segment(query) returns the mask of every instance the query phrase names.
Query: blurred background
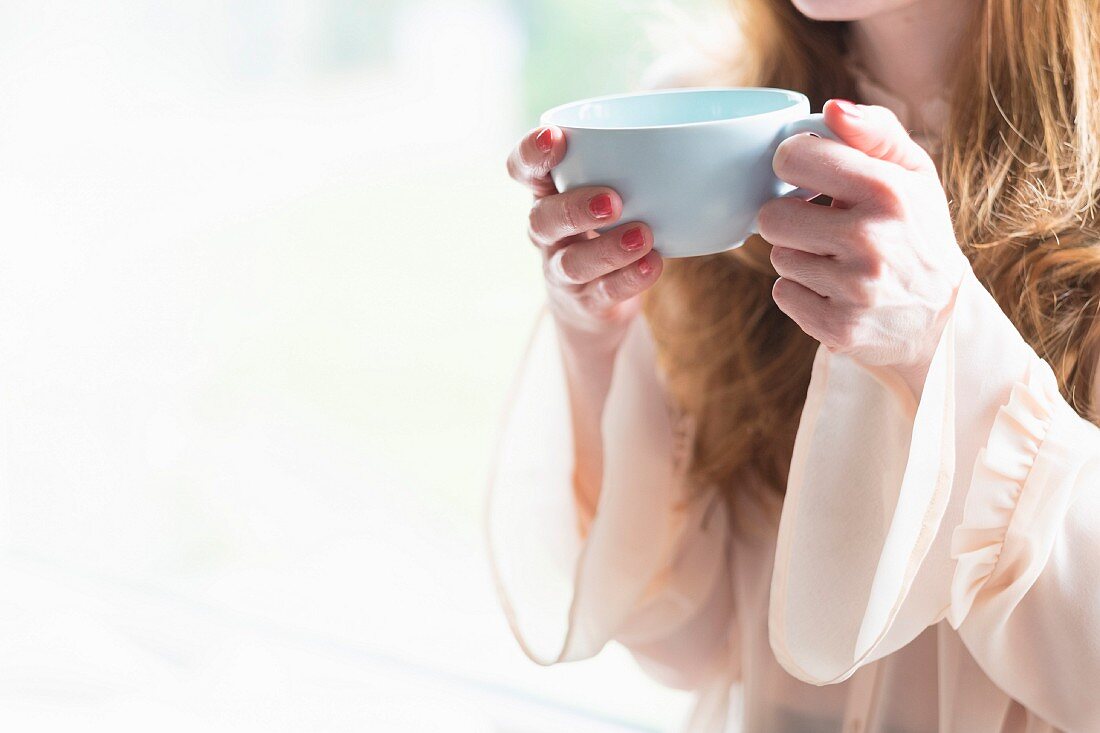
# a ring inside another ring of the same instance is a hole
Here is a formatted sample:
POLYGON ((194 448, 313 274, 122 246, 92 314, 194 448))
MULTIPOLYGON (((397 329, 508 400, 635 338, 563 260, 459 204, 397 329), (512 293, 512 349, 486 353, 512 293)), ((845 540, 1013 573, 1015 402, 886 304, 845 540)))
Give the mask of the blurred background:
MULTIPOLYGON (((684 695, 649 683, 618 646, 591 661, 543 670, 526 659, 512 639, 492 590, 482 538, 482 512, 492 447, 505 397, 543 295, 538 255, 524 235, 530 194, 506 178, 505 155, 542 109, 577 97, 631 90, 657 54, 649 27, 658 16, 648 0, 117 0, 6 0, 0 4, 0 582, 0 726, 6 730, 315 731, 656 731, 673 729, 687 709, 684 695)), ((681 9, 702 8, 706 0, 677 0, 681 9)))

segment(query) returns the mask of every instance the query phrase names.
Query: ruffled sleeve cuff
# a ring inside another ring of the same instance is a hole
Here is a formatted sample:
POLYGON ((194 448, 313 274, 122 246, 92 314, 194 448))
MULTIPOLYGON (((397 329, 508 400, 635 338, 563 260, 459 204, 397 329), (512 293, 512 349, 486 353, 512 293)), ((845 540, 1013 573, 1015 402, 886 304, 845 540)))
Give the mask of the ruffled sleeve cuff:
POLYGON ((1074 492, 1077 474, 1100 445, 1095 427, 1080 418, 1059 394, 1056 378, 1047 363, 1035 357, 1024 380, 1013 385, 1008 402, 999 409, 986 444, 978 454, 960 525, 951 534, 951 556, 955 563, 947 621, 957 630, 970 615, 973 620, 1007 615, 1036 580, 1048 559, 1074 492))
POLYGON ((770 641, 778 660, 792 675, 816 685, 843 681, 861 666, 904 646, 929 625, 950 614, 958 621, 988 580, 1017 506, 1023 478, 1034 473, 1034 462, 1058 397, 1056 386, 1041 378, 1044 367, 981 284, 969 272, 958 290, 953 310, 940 338, 918 403, 901 381, 887 371, 868 369, 822 348, 818 352, 797 437, 781 521, 771 590, 770 641), (963 521, 963 500, 969 500, 968 519, 963 521), (951 530, 963 523, 953 547, 951 530), (963 562, 957 575, 953 549, 963 562))
POLYGON ((634 320, 619 350, 602 418, 604 473, 597 507, 579 505, 573 489, 574 452, 567 384, 552 317, 543 308, 508 399, 498 439, 489 490, 487 525, 490 561, 499 596, 513 633, 528 657, 543 665, 592 657, 611 639, 641 644, 658 638, 694 615, 719 580, 728 526, 719 506, 688 500, 676 458, 680 447, 675 416, 657 370, 653 342, 645 319, 634 320))

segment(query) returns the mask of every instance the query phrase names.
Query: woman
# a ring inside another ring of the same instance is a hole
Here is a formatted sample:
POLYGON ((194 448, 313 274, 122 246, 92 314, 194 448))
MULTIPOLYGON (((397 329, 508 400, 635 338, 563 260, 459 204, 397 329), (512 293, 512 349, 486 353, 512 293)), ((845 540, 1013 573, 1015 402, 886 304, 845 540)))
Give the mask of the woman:
POLYGON ((586 658, 616 639, 658 680, 700 693, 689 730, 720 731, 736 727, 734 692, 741 691, 744 731, 1100 731, 1100 429, 1100 225, 1100 11, 1095 0, 745 0, 739 58, 676 80, 678 84, 743 83, 805 91, 843 143, 803 134, 781 143, 773 163, 780 179, 828 195, 832 206, 779 198, 760 209, 758 236, 740 249, 707 257, 661 261, 644 222, 618 222, 622 200, 606 187, 556 193, 547 173, 566 151, 561 129, 532 130, 508 160, 510 173, 535 191, 528 233, 542 252, 548 297, 510 401, 493 478, 489 529, 496 577, 513 630, 529 655, 543 664, 586 658))

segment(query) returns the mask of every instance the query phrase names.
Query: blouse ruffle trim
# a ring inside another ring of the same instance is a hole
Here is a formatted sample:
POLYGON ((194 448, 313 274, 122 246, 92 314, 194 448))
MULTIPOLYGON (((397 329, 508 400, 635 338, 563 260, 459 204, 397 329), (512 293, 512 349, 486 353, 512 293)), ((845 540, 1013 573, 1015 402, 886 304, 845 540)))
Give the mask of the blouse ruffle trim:
POLYGON ((947 621, 957 629, 969 612, 982 590, 996 575, 1010 525, 1019 520, 1020 498, 1037 456, 1054 420, 1054 406, 1059 398, 1056 378, 1046 363, 1037 359, 1032 362, 1027 379, 1013 385, 1008 402, 999 409, 986 443, 976 460, 971 488, 965 500, 962 522, 952 533, 951 556, 957 563, 952 579, 947 621))

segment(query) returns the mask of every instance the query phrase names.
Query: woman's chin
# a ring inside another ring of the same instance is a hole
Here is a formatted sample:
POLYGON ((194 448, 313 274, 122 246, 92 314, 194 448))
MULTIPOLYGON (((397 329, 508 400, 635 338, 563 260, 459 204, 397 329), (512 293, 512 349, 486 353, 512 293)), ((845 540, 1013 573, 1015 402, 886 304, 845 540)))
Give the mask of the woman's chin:
POLYGON ((912 4, 915 0, 791 0, 793 5, 801 14, 813 20, 826 21, 851 21, 865 19, 883 12, 895 9, 912 4))

